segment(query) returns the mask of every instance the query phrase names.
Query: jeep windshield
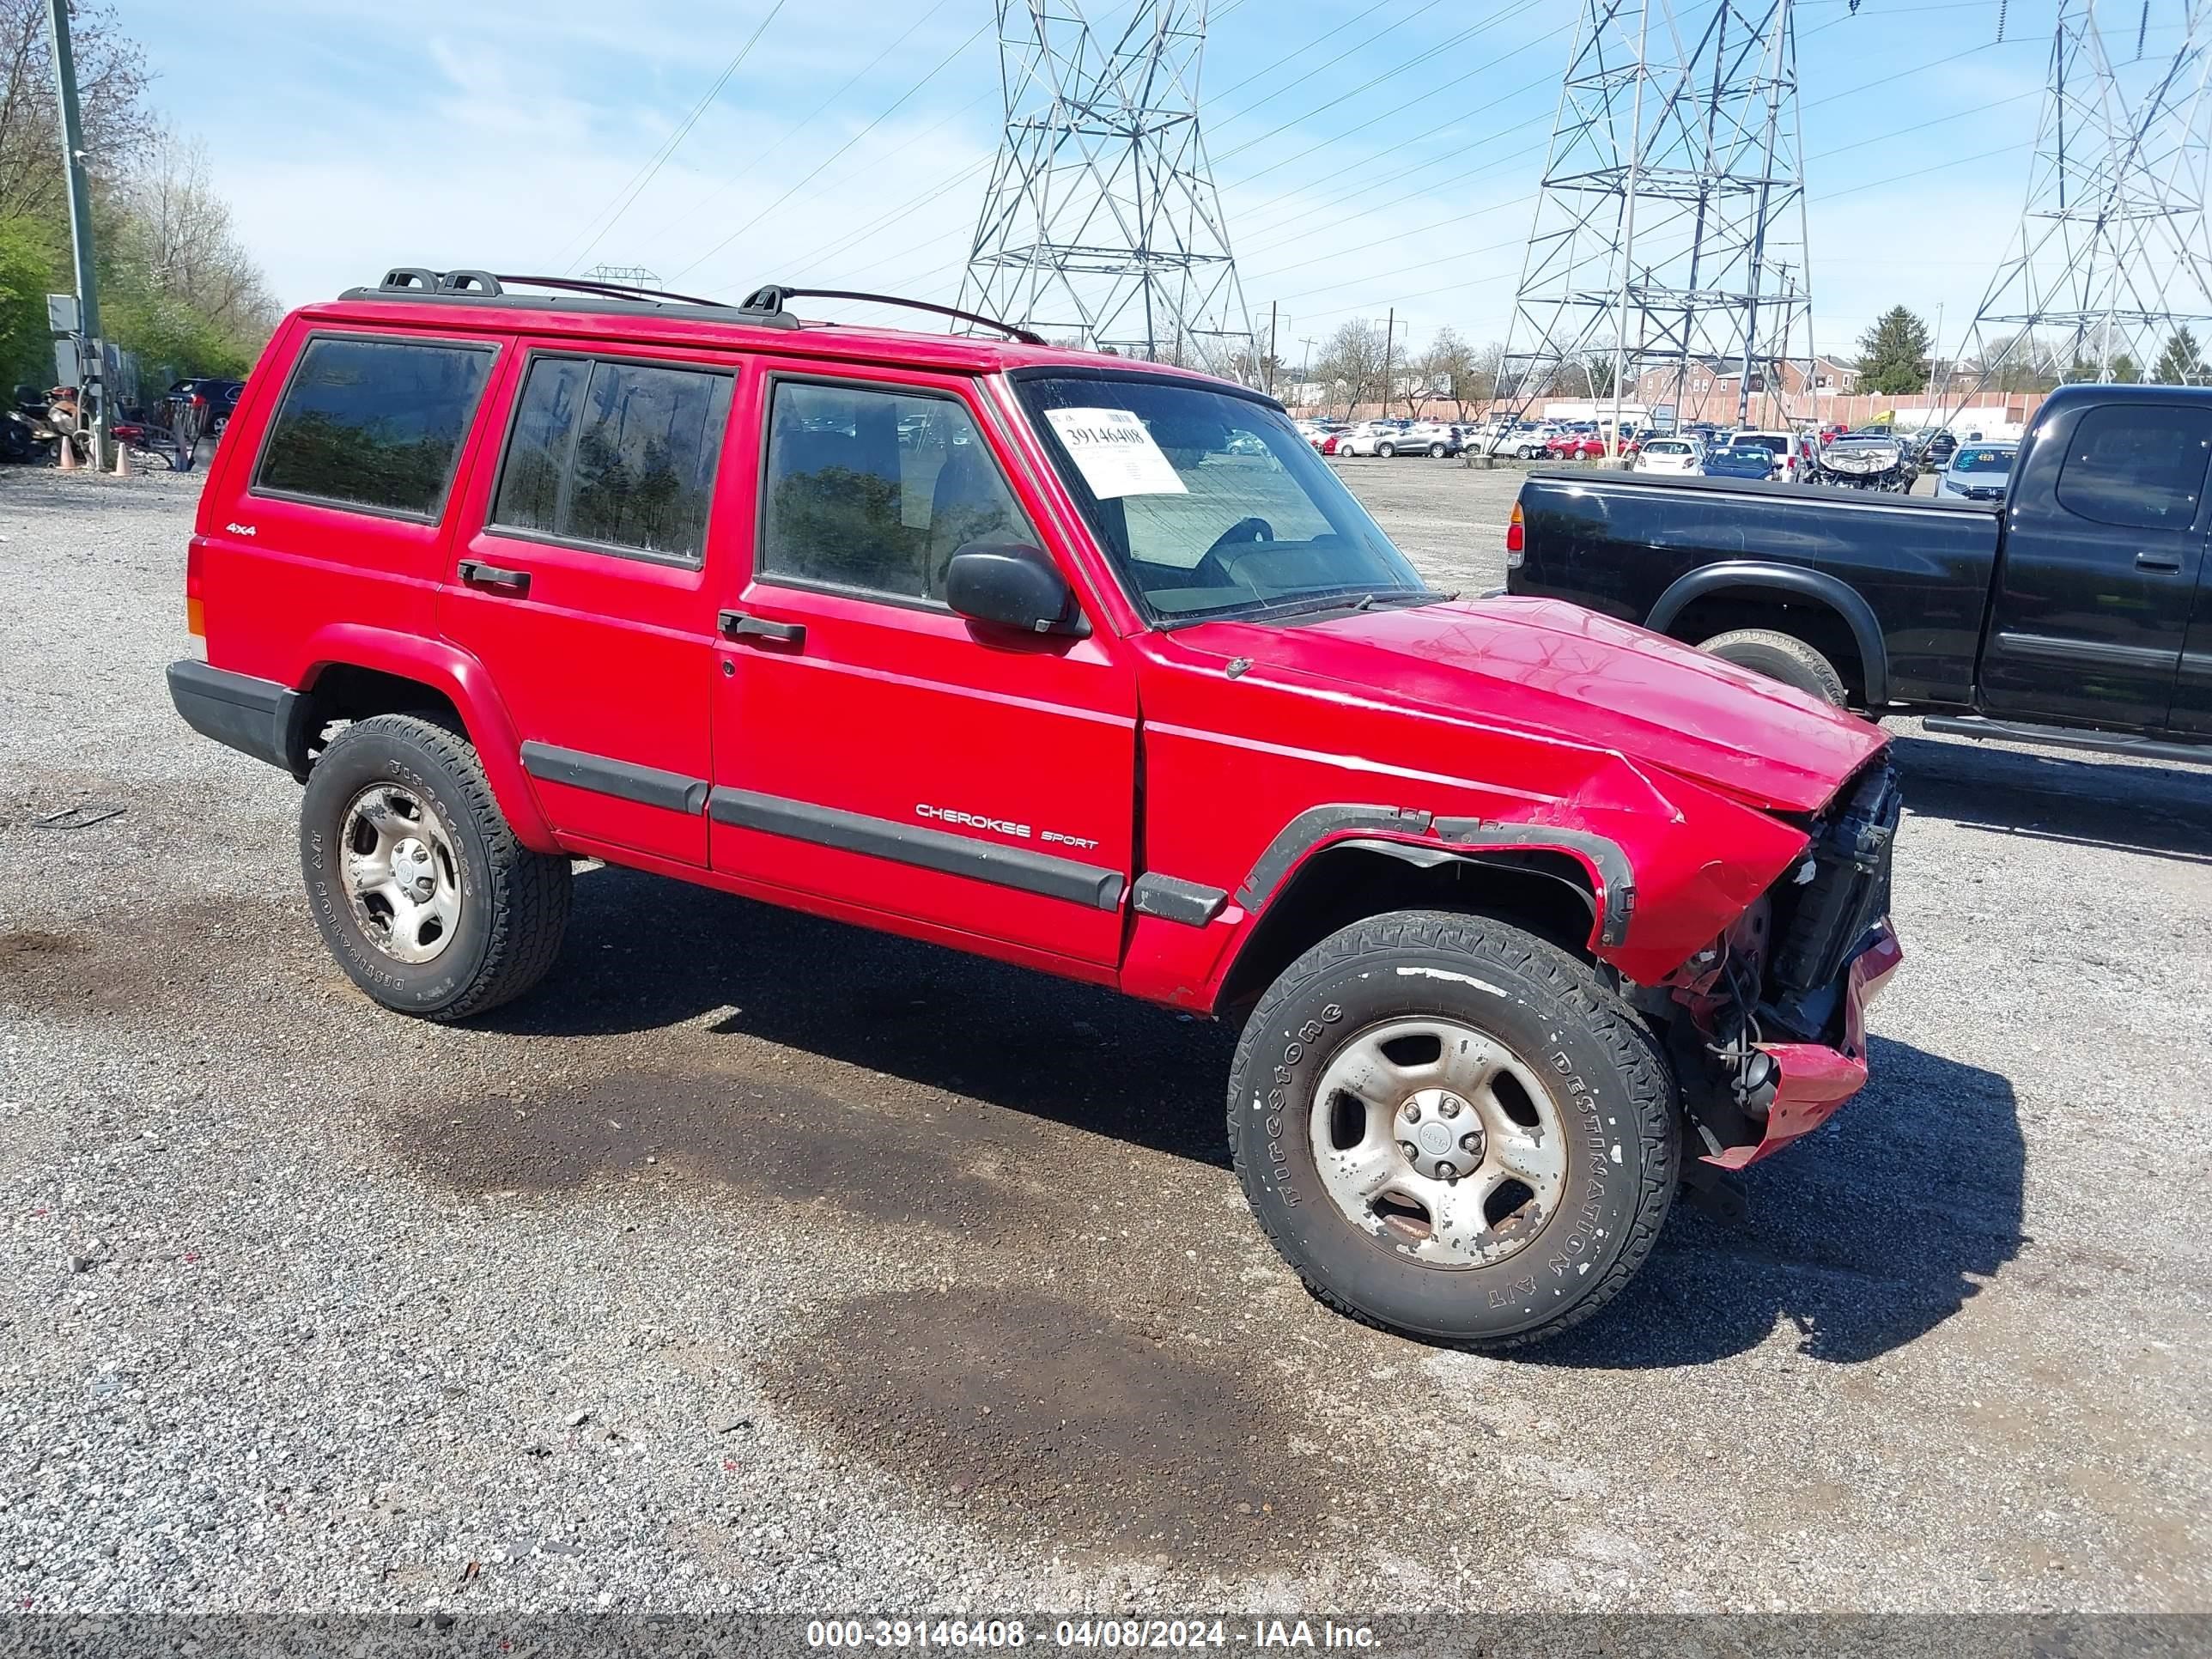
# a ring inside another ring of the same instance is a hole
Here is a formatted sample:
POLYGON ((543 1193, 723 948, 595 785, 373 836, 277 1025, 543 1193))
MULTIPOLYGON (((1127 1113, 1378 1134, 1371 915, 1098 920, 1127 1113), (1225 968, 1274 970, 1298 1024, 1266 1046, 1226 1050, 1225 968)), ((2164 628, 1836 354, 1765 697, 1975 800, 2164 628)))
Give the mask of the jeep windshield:
POLYGON ((1020 394, 1066 486, 1147 618, 1162 627, 1230 617, 1274 617, 1423 603, 1445 597, 1432 592, 1279 409, 1254 399, 1143 373, 1070 374, 1049 371, 1014 376, 1020 394))

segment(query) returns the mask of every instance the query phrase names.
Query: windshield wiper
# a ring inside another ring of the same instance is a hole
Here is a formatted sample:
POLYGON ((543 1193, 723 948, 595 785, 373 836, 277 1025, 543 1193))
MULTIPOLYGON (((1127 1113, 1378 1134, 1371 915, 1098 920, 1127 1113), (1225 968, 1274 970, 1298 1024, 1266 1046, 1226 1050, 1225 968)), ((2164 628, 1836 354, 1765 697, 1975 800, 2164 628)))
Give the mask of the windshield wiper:
POLYGON ((1453 600, 1458 597, 1457 591, 1443 592, 1419 590, 1410 592, 1369 592, 1362 596, 1351 608, 1357 612, 1365 612, 1383 605, 1420 605, 1453 600))

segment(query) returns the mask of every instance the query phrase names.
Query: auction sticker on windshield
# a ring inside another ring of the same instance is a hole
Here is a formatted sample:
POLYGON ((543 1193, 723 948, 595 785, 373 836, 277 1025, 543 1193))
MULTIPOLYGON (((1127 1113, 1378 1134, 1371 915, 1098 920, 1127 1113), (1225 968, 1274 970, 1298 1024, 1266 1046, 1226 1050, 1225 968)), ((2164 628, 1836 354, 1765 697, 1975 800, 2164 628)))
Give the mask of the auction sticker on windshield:
POLYGON ((1054 430, 1078 466, 1089 489, 1101 500, 1142 495, 1188 494, 1187 488, 1138 415, 1126 409, 1095 408, 1054 408, 1045 411, 1054 430))

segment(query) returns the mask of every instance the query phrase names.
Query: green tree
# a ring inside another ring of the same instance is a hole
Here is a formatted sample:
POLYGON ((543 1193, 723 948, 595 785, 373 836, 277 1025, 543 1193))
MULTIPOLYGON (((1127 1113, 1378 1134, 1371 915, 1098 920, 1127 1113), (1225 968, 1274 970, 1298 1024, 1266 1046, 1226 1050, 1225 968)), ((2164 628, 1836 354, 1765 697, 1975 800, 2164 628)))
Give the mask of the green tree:
POLYGON ((2200 356, 2198 345, 2191 329, 2180 326, 2170 337, 2148 378, 2154 384, 2202 384, 2212 372, 2200 356))
POLYGON ((1860 338, 1860 391, 1879 393, 1909 394, 1924 391, 1928 383, 1931 343, 1931 333, 1923 320, 1902 305, 1892 307, 1860 338))

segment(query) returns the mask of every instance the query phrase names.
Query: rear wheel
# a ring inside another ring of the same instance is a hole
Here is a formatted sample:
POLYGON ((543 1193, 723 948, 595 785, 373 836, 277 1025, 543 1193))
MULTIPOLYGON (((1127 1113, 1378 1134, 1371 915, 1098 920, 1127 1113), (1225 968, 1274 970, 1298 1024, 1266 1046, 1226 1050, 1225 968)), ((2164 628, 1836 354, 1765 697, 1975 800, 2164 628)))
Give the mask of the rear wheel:
POLYGON ((369 997, 398 1012, 449 1021, 486 1011, 532 989, 557 957, 570 906, 570 866, 565 858, 537 854, 519 843, 495 803, 473 745, 456 729, 430 716, 385 714, 354 722, 337 734, 310 772, 301 804, 301 848, 303 872, 317 927, 345 972, 369 997))
POLYGON ((1431 459, 1443 459, 1448 454, 1447 447, 1443 442, 1433 442, 1427 452, 1431 459))
POLYGON ((1468 1346, 1510 1346, 1555 1334, 1593 1314, 1632 1278, 1648 1254, 1673 1199, 1679 1153, 1673 1079, 1643 1023, 1580 962, 1535 938, 1486 919, 1437 912, 1399 912, 1367 919, 1328 938, 1296 962, 1261 1000, 1242 1036, 1231 1081, 1228 1124, 1239 1176, 1262 1228, 1317 1297, 1364 1321, 1428 1340, 1468 1346))
POLYGON ((1377 458, 1390 459, 1395 457, 1396 452, 1395 446, 1387 441, 1378 444, 1376 450, 1377 458))
POLYGON ((1822 653, 1799 639, 1773 629, 1735 629, 1705 640, 1698 649, 1784 684, 1839 708, 1847 706, 1846 687, 1838 670, 1822 653))

